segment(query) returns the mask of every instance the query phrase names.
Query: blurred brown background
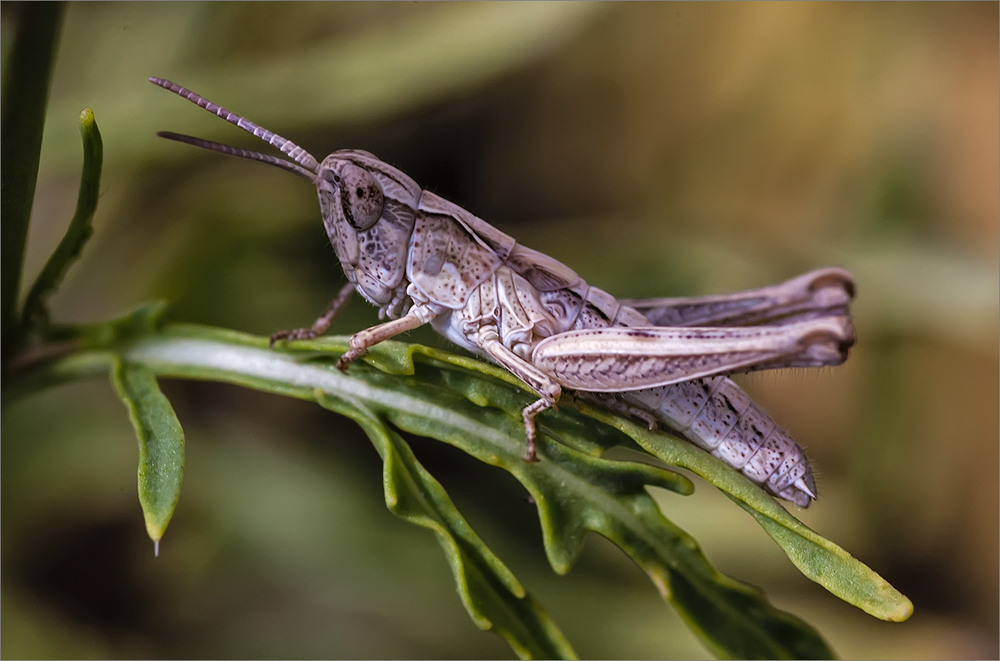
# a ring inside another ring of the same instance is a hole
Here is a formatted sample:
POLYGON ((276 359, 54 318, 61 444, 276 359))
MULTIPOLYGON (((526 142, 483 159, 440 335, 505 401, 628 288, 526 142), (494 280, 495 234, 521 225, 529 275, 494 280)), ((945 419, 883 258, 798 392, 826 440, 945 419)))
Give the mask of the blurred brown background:
MULTIPOLYGON (((915 601, 915 615, 903 625, 876 621, 803 578, 751 519, 701 481, 695 497, 662 496, 663 512, 694 535, 721 570, 764 588, 772 601, 816 626, 843 657, 997 658, 998 627, 998 7, 997 3, 777 4, 91 3, 67 7, 52 88, 26 267, 29 282, 60 237, 73 209, 80 168, 78 113, 93 107, 105 140, 105 167, 95 235, 54 301, 56 320, 89 321, 116 315, 151 297, 171 300, 174 318, 265 334, 310 323, 344 281, 321 227, 313 189, 282 171, 157 140, 156 130, 172 130, 261 150, 252 137, 144 81, 150 74, 170 78, 293 140, 320 157, 344 146, 371 150, 422 184, 578 270, 589 281, 622 296, 715 293, 765 285, 819 266, 844 265, 858 280, 858 345, 843 368, 759 375, 743 380, 757 399, 804 444, 818 469, 821 499, 801 518, 874 568, 915 601)), ((213 384, 165 383, 188 436, 187 472, 182 499, 156 560, 145 534, 135 492, 136 444, 125 411, 105 381, 60 387, 5 410, 2 449, 2 653, 4 657, 507 657, 512 653, 498 637, 477 631, 461 607, 434 536, 397 520, 384 509, 377 456, 355 425, 304 403, 213 384)), ((544 560, 536 517, 514 480, 437 443, 415 438, 416 453, 448 488, 473 525, 547 607, 583 657, 704 657, 705 651, 624 555, 596 536, 573 573, 555 577, 544 560)), ((333 328, 347 334, 375 321, 374 310, 355 300, 333 328)), ((6 42, 16 15, 4 4, 2 38, 6 42)), ((440 342, 422 329, 411 340, 440 342)))

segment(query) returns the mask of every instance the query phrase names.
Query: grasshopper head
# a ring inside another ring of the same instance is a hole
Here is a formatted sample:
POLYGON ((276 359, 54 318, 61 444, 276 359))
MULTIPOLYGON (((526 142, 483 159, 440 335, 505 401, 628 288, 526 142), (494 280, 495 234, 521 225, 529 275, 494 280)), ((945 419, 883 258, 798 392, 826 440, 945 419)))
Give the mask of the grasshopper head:
POLYGON ((188 136, 165 132, 158 133, 162 137, 230 155, 268 163, 308 179, 317 187, 325 228, 347 277, 367 299, 392 315, 403 302, 406 286, 406 259, 420 196, 420 187, 405 174, 364 151, 344 150, 333 153, 321 162, 292 142, 224 108, 189 90, 164 79, 150 77, 149 81, 166 89, 268 142, 293 160, 285 159, 188 136))
POLYGON ((331 154, 319 165, 316 182, 321 210, 327 233, 348 278, 367 299, 379 306, 387 305, 405 289, 406 260, 420 196, 420 187, 405 174, 381 161, 370 153, 358 150, 343 150, 331 154))

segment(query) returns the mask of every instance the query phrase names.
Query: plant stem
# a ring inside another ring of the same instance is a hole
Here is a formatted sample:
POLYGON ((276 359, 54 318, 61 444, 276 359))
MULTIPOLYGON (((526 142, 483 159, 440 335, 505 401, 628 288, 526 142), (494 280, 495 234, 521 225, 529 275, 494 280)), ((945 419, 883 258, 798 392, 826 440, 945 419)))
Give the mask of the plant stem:
POLYGON ((0 150, 0 248, 2 252, 0 282, 0 331, 4 375, 13 348, 19 339, 17 305, 28 225, 36 183, 50 77, 62 8, 61 3, 19 3, 16 8, 17 24, 13 45, 4 67, 0 127, 3 138, 0 150))

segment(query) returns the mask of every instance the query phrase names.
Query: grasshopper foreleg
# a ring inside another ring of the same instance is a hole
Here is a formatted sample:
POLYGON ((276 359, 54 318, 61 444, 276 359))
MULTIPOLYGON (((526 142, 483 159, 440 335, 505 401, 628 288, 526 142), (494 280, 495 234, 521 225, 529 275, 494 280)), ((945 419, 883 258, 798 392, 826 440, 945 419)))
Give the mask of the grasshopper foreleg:
POLYGON ((270 338, 271 347, 279 340, 286 340, 290 341, 316 338, 326 333, 340 309, 344 306, 354 290, 354 284, 348 283, 343 287, 324 312, 314 323, 311 327, 280 331, 273 334, 270 338))
POLYGON ((437 314, 427 306, 418 305, 413 307, 402 317, 366 329, 354 334, 350 340, 351 349, 341 356, 336 365, 339 370, 346 371, 350 362, 362 356, 371 347, 383 341, 427 323, 437 314))

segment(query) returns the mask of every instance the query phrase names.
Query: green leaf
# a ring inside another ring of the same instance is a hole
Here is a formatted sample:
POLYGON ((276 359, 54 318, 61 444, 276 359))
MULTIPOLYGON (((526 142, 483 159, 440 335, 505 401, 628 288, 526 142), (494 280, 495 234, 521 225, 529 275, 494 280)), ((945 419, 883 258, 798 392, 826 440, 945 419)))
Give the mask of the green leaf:
MULTIPOLYGON (((524 443, 520 409, 529 400, 508 397, 512 390, 492 387, 480 376, 494 367, 414 345, 404 349, 414 360, 414 375, 420 378, 418 393, 447 407, 451 415, 446 419, 422 415, 423 408, 398 407, 383 399, 386 415, 400 428, 452 443, 485 462, 500 466, 520 480, 538 505, 546 551, 556 572, 567 573, 581 551, 586 531, 595 531, 615 543, 646 572, 664 599, 671 603, 705 644, 718 656, 736 658, 828 658, 834 655, 823 639, 798 618, 773 608, 757 590, 726 577, 713 568, 692 538, 665 518, 645 488, 656 485, 687 495, 693 491, 687 478, 648 465, 604 459, 569 447, 573 439, 556 430, 572 428, 578 434, 587 428, 573 424, 574 415, 565 410, 545 423, 544 429, 561 440, 540 439, 540 464, 527 464, 522 459, 524 443), (481 447, 477 441, 502 430, 504 453, 498 457, 494 446, 481 447), (436 367, 430 370, 420 364, 426 361, 436 367), (439 368, 445 362, 451 369, 439 368)), ((601 432, 585 447, 602 449, 619 437, 601 432)), ((397 365, 403 349, 397 345, 379 346, 374 359, 382 363, 384 353, 395 352, 397 365)))
POLYGON ((22 328, 35 321, 44 323, 49 321, 44 299, 54 291, 65 274, 71 262, 79 256, 83 246, 93 233, 92 222, 98 202, 103 154, 102 139, 91 108, 82 110, 80 117, 80 130, 83 138, 84 154, 83 167, 76 210, 64 236, 47 262, 27 295, 22 314, 22 328))
POLYGON ((318 401, 327 408, 348 415, 360 423, 383 459, 383 481, 387 507, 400 518, 431 530, 436 534, 448 560, 464 606, 479 628, 492 631, 504 638, 520 658, 577 658, 571 646, 539 602, 529 595, 506 566, 490 550, 474 532, 455 507, 444 489, 416 459, 407 443, 364 404, 329 398, 324 393, 317 393, 318 401))
POLYGON ((3 138, 0 144, 0 232, 0 293, 0 332, 3 338, 3 355, 10 356, 10 349, 17 339, 17 306, 28 226, 35 188, 53 56, 62 9, 61 3, 18 3, 6 8, 17 16, 14 43, 4 64, 0 128, 3 138))
POLYGON ((619 444, 645 450, 666 463, 689 468, 715 484, 751 512, 805 574, 870 613, 896 620, 907 615, 909 602, 871 570, 796 520, 758 487, 700 449, 667 434, 651 432, 616 415, 564 399, 559 409, 538 417, 540 463, 523 462, 524 432, 519 410, 536 397, 506 371, 477 360, 422 347, 392 342, 377 345, 345 375, 334 367, 335 359, 348 348, 347 338, 330 337, 270 351, 267 339, 193 325, 164 325, 144 336, 105 334, 111 346, 90 345, 87 351, 41 363, 34 370, 64 376, 79 365, 82 377, 100 361, 85 363, 80 356, 118 352, 129 364, 142 366, 159 376, 220 381, 316 402, 356 419, 373 440, 385 462, 384 484, 387 504, 398 515, 434 530, 446 551, 464 603, 477 624, 489 626, 509 640, 516 653, 526 656, 561 656, 561 636, 534 602, 520 602, 523 588, 472 533, 440 487, 415 460, 393 428, 439 439, 510 473, 521 482, 537 505, 547 558, 558 573, 570 571, 590 530, 614 542, 646 572, 655 587, 715 655, 744 658, 829 658, 834 653, 808 624, 771 606, 760 591, 717 572, 691 537, 665 518, 646 488, 655 485, 684 495, 693 492, 690 480, 658 466, 601 457, 606 449, 619 444))
POLYGON ((669 465, 687 468, 713 484, 747 511, 785 552, 794 565, 807 577, 819 583, 836 596, 883 620, 904 621, 914 612, 912 602, 876 573, 838 546, 804 525, 757 485, 715 457, 672 435, 652 432, 625 419, 588 407, 588 414, 624 432, 649 452, 669 465))
POLYGON ((734 498, 743 509, 747 510, 767 532, 785 551, 792 562, 804 575, 822 585, 836 596, 874 616, 887 621, 901 622, 907 620, 913 613, 913 603, 884 579, 843 549, 822 537, 789 515, 784 517, 770 513, 763 513, 757 508, 734 498))
POLYGON ((650 484, 689 494, 692 488, 686 478, 646 464, 605 459, 589 454, 611 444, 609 439, 626 437, 591 424, 583 428, 569 405, 545 418, 541 428, 546 434, 561 434, 564 429, 598 430, 586 444, 564 436, 562 442, 543 436, 538 440, 542 462, 528 464, 522 460, 525 438, 519 410, 534 397, 502 382, 511 379, 489 364, 388 341, 371 350, 373 363, 394 365, 393 373, 385 373, 359 360, 346 376, 334 368, 334 357, 348 348, 344 337, 297 343, 288 354, 268 350, 266 340, 186 325, 166 326, 165 337, 140 340, 124 351, 128 359, 170 377, 214 379, 315 401, 342 401, 371 410, 405 431, 431 436, 458 447, 481 460, 509 471, 524 485, 538 506, 547 555, 556 572, 566 573, 580 553, 586 531, 595 531, 616 543, 647 572, 657 589, 679 612, 708 647, 721 656, 771 658, 830 657, 833 653, 819 635, 805 623, 772 607, 760 592, 715 571, 692 539, 664 518, 645 488, 650 484))
POLYGON ((115 389, 127 408, 139 441, 138 492, 148 534, 157 546, 174 512, 179 498, 184 469, 184 438, 183 431, 169 402, 160 390, 153 371, 146 367, 119 360, 113 367, 112 378, 115 389))

